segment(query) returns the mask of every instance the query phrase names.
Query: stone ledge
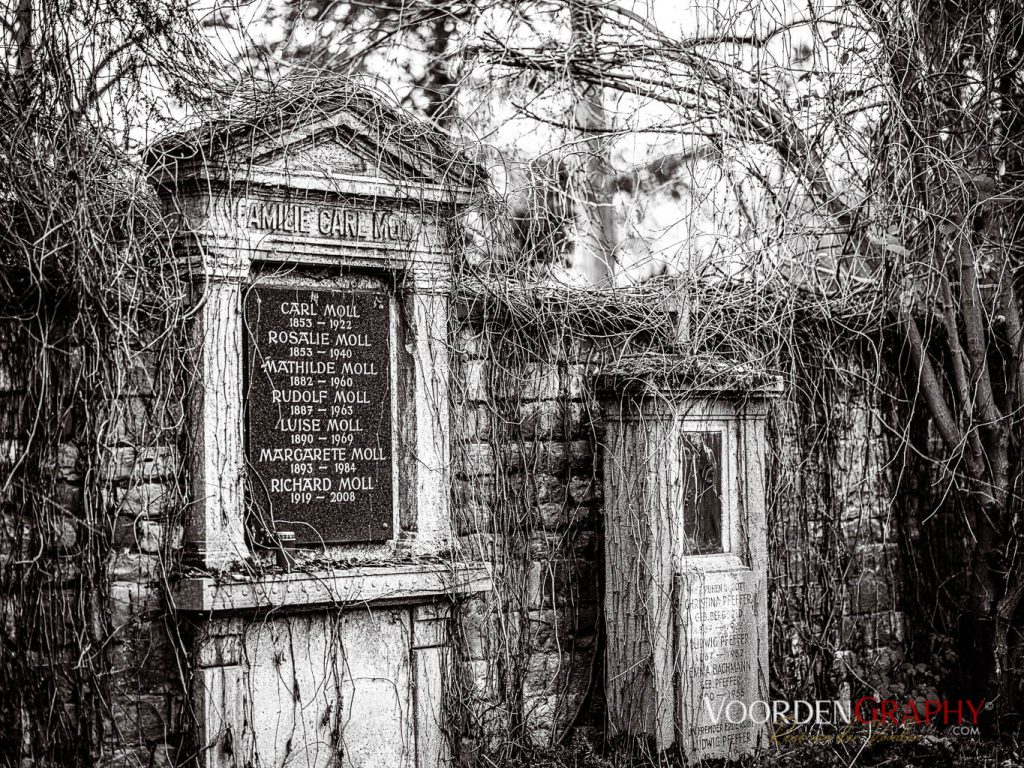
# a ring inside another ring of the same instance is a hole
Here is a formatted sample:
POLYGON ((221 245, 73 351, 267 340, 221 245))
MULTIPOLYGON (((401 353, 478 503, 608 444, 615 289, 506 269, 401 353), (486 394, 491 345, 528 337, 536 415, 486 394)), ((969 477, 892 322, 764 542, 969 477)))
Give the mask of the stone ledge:
POLYGON ((459 564, 451 565, 431 564, 367 567, 242 578, 204 576, 183 578, 173 591, 173 599, 178 610, 208 614, 293 608, 297 609, 384 602, 419 602, 450 595, 464 595, 489 591, 493 588, 489 564, 459 564))
POLYGON ((632 398, 661 398, 667 395, 680 393, 688 397, 703 396, 773 398, 780 396, 784 391, 783 379, 751 366, 739 365, 718 356, 663 353, 622 354, 604 367, 596 381, 598 394, 606 399, 622 398, 626 395, 632 398))

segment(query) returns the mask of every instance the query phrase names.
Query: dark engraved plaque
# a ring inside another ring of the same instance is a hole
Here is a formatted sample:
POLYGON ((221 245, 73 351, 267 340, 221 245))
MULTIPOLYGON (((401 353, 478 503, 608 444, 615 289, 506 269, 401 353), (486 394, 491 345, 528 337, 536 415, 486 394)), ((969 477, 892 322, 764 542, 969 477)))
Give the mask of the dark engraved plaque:
POLYGON ((247 414, 251 496, 283 541, 302 545, 386 541, 393 534, 392 407, 390 376, 390 326, 389 295, 382 289, 322 289, 255 285, 247 292, 244 307, 248 363, 247 414))

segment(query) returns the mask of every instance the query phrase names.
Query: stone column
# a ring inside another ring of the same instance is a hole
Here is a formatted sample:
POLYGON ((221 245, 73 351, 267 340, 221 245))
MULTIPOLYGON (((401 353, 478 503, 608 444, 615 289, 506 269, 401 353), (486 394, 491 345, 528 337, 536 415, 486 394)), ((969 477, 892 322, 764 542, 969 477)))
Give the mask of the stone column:
POLYGON ((434 603, 415 607, 413 614, 413 674, 416 745, 416 768, 444 768, 451 764, 451 753, 444 727, 444 671, 450 662, 450 612, 448 603, 434 603))
POLYGON ((735 700, 748 703, 766 696, 768 663, 767 562, 764 487, 764 424, 768 399, 779 389, 776 383, 751 391, 702 391, 668 375, 628 378, 625 386, 615 381, 607 393, 608 428, 604 462, 606 541, 607 702, 610 732, 650 739, 659 751, 678 745, 689 760, 739 757, 764 743, 764 726, 753 721, 735 724, 707 712, 735 700), (717 509, 718 524, 713 543, 698 537, 696 495, 714 490, 711 515, 717 509))
POLYGON ((407 351, 411 365, 411 402, 409 425, 416 434, 405 445, 413 445, 408 474, 413 492, 407 499, 412 514, 407 522, 416 527, 406 542, 414 552, 428 554, 442 551, 451 547, 453 524, 451 514, 450 485, 450 368, 448 334, 450 303, 450 284, 446 268, 435 267, 432 271, 420 268, 413 271, 413 285, 405 298, 410 321, 407 351))
MULTIPOLYGON (((744 499, 747 540, 751 563, 768 563, 768 542, 766 496, 766 476, 768 449, 766 433, 766 421, 768 414, 768 403, 764 400, 756 400, 743 405, 739 415, 741 440, 740 463, 740 473, 745 479, 746 498, 744 499)), ((767 694, 769 687, 769 638, 766 633, 758 638, 758 643, 754 655, 758 661, 758 688, 767 694)), ((767 567, 753 574, 757 580, 754 591, 755 599, 754 611, 767 625, 768 607, 768 574, 767 567)), ((763 731, 759 735, 759 746, 763 746, 768 734, 763 731)))
POLYGON ((192 442, 189 458, 191 475, 191 498, 186 523, 186 558, 197 566, 212 570, 223 570, 250 557, 245 538, 244 511, 245 463, 244 444, 242 291, 249 264, 240 259, 210 257, 205 261, 202 274, 192 285, 193 318, 190 338, 195 364, 189 402, 189 438, 192 442))
POLYGON ((198 768, 235 768, 237 753, 241 747, 243 735, 240 731, 245 721, 243 709, 242 627, 238 619, 206 623, 195 645, 192 705, 195 709, 194 736, 198 768))
POLYGON ((659 454, 671 429, 671 421, 636 419, 617 403, 610 410, 606 438, 604 473, 607 540, 605 557, 606 577, 607 653, 606 670, 609 724, 612 734, 643 734, 653 737, 661 750, 675 742, 673 674, 673 543, 676 525, 668 504, 661 497, 668 485, 661 480, 667 464, 659 454))

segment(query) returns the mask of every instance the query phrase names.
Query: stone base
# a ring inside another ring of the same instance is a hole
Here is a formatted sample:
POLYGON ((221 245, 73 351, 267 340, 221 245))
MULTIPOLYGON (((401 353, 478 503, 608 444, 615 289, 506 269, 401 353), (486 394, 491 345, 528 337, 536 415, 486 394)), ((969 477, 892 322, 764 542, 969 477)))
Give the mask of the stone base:
POLYGON ((271 576, 253 580, 220 580, 204 577, 183 580, 176 592, 179 609, 193 614, 195 740, 203 767, 294 764, 317 768, 337 765, 436 768, 450 764, 450 752, 443 733, 445 670, 450 658, 449 610, 452 598, 491 589, 489 572, 485 567, 428 565, 367 568, 271 576))

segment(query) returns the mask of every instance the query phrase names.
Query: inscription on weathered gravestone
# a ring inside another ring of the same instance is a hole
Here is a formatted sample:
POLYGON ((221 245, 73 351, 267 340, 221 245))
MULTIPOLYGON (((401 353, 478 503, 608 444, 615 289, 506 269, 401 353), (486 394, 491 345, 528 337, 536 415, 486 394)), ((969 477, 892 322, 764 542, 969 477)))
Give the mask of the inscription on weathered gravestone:
POLYGON ((679 592, 681 599, 680 651, 681 656, 680 671, 683 679, 680 720, 686 753, 708 758, 733 756, 750 749, 757 743, 758 723, 742 717, 742 709, 758 698, 758 644, 755 605, 754 575, 749 569, 706 573, 693 572, 683 575, 679 592))
POLYGON ((390 326, 389 297, 384 290, 326 290, 255 285, 247 292, 244 310, 247 337, 248 382, 247 391, 248 457, 251 468, 251 494, 282 539, 301 544, 383 541, 393 536, 392 407, 390 376, 390 326))

